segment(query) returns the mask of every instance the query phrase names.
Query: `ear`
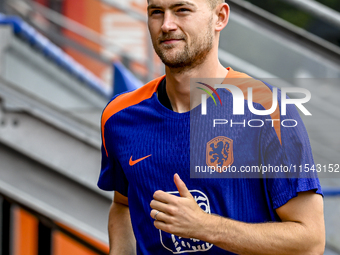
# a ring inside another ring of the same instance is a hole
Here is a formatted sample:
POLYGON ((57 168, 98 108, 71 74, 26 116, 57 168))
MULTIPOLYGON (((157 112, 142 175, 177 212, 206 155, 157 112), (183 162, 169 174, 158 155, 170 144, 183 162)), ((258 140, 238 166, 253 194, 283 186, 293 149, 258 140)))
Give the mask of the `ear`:
POLYGON ((218 18, 216 22, 215 29, 215 31, 219 32, 224 29, 224 27, 228 24, 230 12, 230 8, 228 4, 224 3, 219 5, 216 7, 216 14, 218 18))

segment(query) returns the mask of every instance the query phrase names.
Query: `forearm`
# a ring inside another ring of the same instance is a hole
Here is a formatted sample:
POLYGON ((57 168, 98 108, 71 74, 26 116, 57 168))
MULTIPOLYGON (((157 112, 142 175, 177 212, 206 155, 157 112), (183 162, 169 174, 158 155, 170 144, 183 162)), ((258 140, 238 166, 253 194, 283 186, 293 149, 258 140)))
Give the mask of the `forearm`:
POLYGON ((209 215, 203 224, 202 231, 198 233, 198 239, 211 243, 223 249, 239 254, 259 254, 263 255, 268 254, 323 254, 322 249, 322 245, 315 234, 310 232, 311 231, 302 224, 297 222, 279 222, 252 224, 240 222, 214 215, 209 215))
POLYGON ((192 238, 211 243, 223 249, 240 255, 257 254, 292 254, 297 255, 301 254, 316 255, 323 254, 325 243, 325 232, 323 208, 323 197, 311 191, 301 192, 296 196, 280 207, 275 209, 278 216, 282 222, 259 223, 249 223, 241 222, 215 215, 205 213, 199 206, 184 183, 176 173, 173 178, 180 195, 180 197, 159 190, 154 193, 153 199, 150 204, 151 210, 150 215, 153 219, 157 214, 157 220, 153 221, 156 228, 175 235, 185 238, 192 238))
POLYGON ((111 208, 110 208, 108 228, 109 236, 110 251, 110 255, 125 255, 136 254, 136 243, 132 228, 129 212, 129 207, 125 205, 119 203, 113 202, 111 208))

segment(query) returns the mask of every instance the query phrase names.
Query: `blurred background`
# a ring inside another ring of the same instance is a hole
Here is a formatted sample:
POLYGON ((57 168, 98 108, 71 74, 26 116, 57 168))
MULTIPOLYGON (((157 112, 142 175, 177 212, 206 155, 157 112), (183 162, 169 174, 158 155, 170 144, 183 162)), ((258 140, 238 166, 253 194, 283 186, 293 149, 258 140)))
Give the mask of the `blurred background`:
MULTIPOLYGON (((146 25, 146 0, 0 0, 0 255, 27 255, 108 254, 107 217, 113 193, 100 191, 96 186, 100 165, 100 118, 102 109, 113 95, 128 90, 134 89, 164 73, 164 67, 153 51, 146 25)), ((340 164, 340 136, 337 128, 340 123, 340 104, 338 98, 340 91, 340 2, 336 0, 228 0, 231 10, 230 22, 221 35, 219 55, 221 63, 238 71, 242 71, 280 87, 303 86, 311 91, 312 99, 306 106, 313 116, 303 118, 311 140, 315 162, 324 166, 340 164)), ((340 254, 340 176, 320 174, 322 186, 325 193, 325 212, 327 244, 325 255, 340 254)))

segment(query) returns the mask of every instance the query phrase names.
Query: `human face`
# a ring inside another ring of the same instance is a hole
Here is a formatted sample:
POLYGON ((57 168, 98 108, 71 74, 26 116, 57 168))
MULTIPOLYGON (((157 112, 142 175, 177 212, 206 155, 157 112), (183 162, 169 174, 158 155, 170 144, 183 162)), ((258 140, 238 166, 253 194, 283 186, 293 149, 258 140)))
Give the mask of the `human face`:
POLYGON ((150 0, 148 8, 148 25, 153 45, 156 52, 164 64, 171 68, 181 69, 183 71, 193 68, 203 63, 213 46, 214 39, 213 20, 213 14, 206 0, 150 0))

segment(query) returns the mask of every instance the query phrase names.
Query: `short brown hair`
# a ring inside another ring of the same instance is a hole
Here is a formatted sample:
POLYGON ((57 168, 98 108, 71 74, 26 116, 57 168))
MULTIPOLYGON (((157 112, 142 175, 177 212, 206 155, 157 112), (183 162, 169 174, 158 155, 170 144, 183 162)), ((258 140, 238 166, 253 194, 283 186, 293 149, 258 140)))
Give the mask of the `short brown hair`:
MULTIPOLYGON (((214 9, 217 5, 225 2, 225 0, 206 0, 208 1, 211 8, 212 9, 214 9)), ((146 1, 149 3, 149 0, 146 1)))
POLYGON ((217 5, 225 2, 225 0, 208 0, 209 4, 212 10, 213 9, 217 6, 217 5))

